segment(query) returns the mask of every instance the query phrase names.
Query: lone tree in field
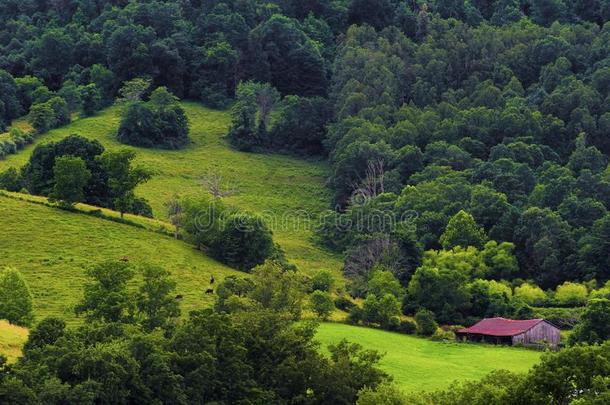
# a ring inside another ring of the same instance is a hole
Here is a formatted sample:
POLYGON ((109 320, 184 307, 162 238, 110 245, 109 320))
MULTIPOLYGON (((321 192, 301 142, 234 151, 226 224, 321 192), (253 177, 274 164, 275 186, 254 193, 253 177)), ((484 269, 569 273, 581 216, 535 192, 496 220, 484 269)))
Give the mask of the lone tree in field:
POLYGON ((147 181, 151 176, 150 172, 141 168, 132 168, 131 164, 136 155, 132 150, 121 150, 112 152, 108 151, 102 154, 99 160, 102 166, 108 174, 108 183, 110 187, 112 195, 114 207, 119 211, 122 218, 125 212, 131 211, 136 201, 134 190, 138 185, 147 181))
POLYGON ((188 144, 189 123, 185 112, 178 103, 176 98, 164 88, 159 88, 153 92, 149 103, 138 101, 130 103, 118 129, 117 138, 119 142, 135 146, 154 148, 175 149, 181 148, 188 144))
POLYGON ((68 156, 57 157, 53 168, 55 185, 52 192, 49 197, 54 201, 60 201, 63 205, 70 206, 79 201, 83 201, 85 197, 84 188, 91 177, 91 173, 87 168, 86 164, 80 157, 68 156))
POLYGON ((32 308, 32 296, 28 286, 20 272, 13 268, 8 267, 0 272, 0 319, 5 319, 13 324, 23 326, 30 326, 33 319, 32 308))
POLYGON ((174 232, 174 236, 177 240, 179 237, 180 230, 182 226, 183 208, 181 201, 178 197, 174 196, 165 204, 168 216, 171 224, 175 227, 174 232))
POLYGON ((215 198, 221 198, 230 196, 236 193, 238 191, 236 189, 231 187, 224 182, 222 175, 218 170, 211 170, 202 176, 201 183, 202 187, 207 191, 215 198))

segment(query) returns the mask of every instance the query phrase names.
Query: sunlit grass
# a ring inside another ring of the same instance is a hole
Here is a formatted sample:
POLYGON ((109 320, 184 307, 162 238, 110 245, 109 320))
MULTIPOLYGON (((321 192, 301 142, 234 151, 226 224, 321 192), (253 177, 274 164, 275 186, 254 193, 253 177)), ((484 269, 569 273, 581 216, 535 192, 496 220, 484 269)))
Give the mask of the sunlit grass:
POLYGON ((360 344, 367 349, 373 349, 385 354, 381 362, 381 368, 390 374, 399 387, 405 392, 441 389, 446 388, 455 380, 469 380, 479 379, 493 370, 504 369, 514 372, 526 372, 539 360, 541 352, 517 348, 477 344, 450 342, 437 342, 422 338, 380 330, 335 323, 322 323, 319 328, 317 338, 325 348, 329 344, 337 344, 342 338, 360 344))
POLYGON ((6 356, 9 363, 14 362, 21 354, 21 348, 27 339, 29 329, 9 324, 6 320, 0 320, 0 354, 6 356))
MULTIPOLYGON (((138 189, 138 194, 148 199, 152 206, 156 218, 166 220, 164 204, 174 195, 185 196, 204 195, 206 192, 200 183, 202 176, 211 171, 218 171, 227 185, 236 190, 235 194, 225 199, 227 203, 265 216, 273 229, 275 239, 285 250, 289 259, 307 272, 314 272, 323 268, 338 272, 341 265, 339 256, 318 247, 312 240, 312 230, 301 222, 304 217, 317 218, 321 211, 329 207, 329 194, 324 185, 328 172, 328 165, 323 160, 307 160, 285 156, 239 152, 229 147, 224 137, 230 125, 230 117, 227 111, 210 110, 192 102, 183 102, 183 106, 189 118, 191 144, 184 149, 175 151, 135 148, 138 156, 137 163, 154 171, 156 176, 138 189)), ((112 106, 93 117, 78 119, 67 126, 53 130, 41 136, 31 145, 0 162, 0 171, 10 167, 21 167, 26 163, 35 145, 59 140, 70 134, 77 134, 100 141, 108 149, 126 148, 114 138, 120 121, 122 106, 112 106)))

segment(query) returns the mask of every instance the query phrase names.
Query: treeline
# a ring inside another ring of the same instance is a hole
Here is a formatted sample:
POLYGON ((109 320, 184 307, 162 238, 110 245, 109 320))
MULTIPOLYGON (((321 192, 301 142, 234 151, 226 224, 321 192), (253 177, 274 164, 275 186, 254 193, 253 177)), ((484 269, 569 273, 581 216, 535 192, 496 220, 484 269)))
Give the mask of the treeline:
MULTIPOLYGON (((135 265, 119 261, 107 261, 94 266, 87 271, 89 277, 82 299, 74 310, 87 321, 77 328, 68 328, 63 320, 56 318, 42 318, 31 331, 20 358, 15 365, 7 365, 5 359, 0 357, 0 402, 17 404, 108 403, 170 403, 174 404, 217 403, 355 403, 360 390, 366 387, 373 388, 390 378, 377 367, 380 355, 355 344, 343 341, 329 348, 329 356, 323 354, 314 340, 315 324, 299 321, 305 284, 301 275, 272 261, 258 267, 249 279, 229 278, 218 287, 219 295, 214 308, 192 312, 181 319, 176 284, 165 269, 151 265, 135 265)), ((5 276, 0 273, 0 294, 4 293, 5 280, 12 280, 14 271, 7 271, 5 276)))
POLYGON ((84 202, 92 205, 114 209, 123 214, 127 212, 152 217, 152 209, 146 200, 135 195, 134 189, 140 184, 147 181, 151 175, 150 171, 140 167, 134 167, 132 163, 136 156, 132 150, 107 151, 97 140, 90 140, 74 133, 60 141, 39 145, 35 148, 28 162, 19 170, 11 168, 0 174, 0 187, 15 192, 23 190, 36 195, 46 196, 67 207, 79 202, 84 202))
MULTIPOLYGON (((234 403, 238 402, 292 404, 356 403, 362 405, 386 403, 405 404, 460 404, 517 403, 532 404, 565 403, 569 400, 587 404, 602 404, 609 396, 605 380, 610 370, 609 343, 598 345, 577 345, 556 353, 548 353, 525 376, 498 370, 479 381, 456 383, 444 391, 406 395, 392 385, 390 377, 378 368, 380 354, 344 340, 328 349, 329 355, 323 354, 314 339, 316 324, 300 320, 307 291, 313 289, 319 293, 333 286, 328 274, 319 274, 312 280, 278 262, 270 261, 255 268, 249 278, 228 277, 218 285, 216 301, 212 308, 194 311, 182 318, 175 282, 164 268, 148 264, 134 264, 123 261, 106 261, 89 268, 82 298, 75 308, 75 313, 86 321, 81 326, 68 328, 62 319, 51 317, 40 320, 31 330, 21 358, 13 365, 0 355, 0 402, 17 404, 110 403, 150 402, 187 404, 207 402, 234 403)), ((17 270, 8 268, 0 272, 0 315, 18 324, 29 325, 32 321, 32 300, 27 285, 17 270)), ((607 339, 610 335, 610 299, 592 300, 576 333, 583 337, 607 339)), ((424 333, 435 324, 423 312, 416 317, 419 332, 424 333)), ((375 289, 390 285, 379 277, 371 284, 375 289)))
POLYGON ((322 243, 346 253, 345 272, 353 281, 355 295, 368 296, 366 286, 378 268, 392 272, 405 288, 403 311, 412 315, 422 309, 432 311, 441 323, 471 323, 468 317, 500 316, 525 317, 535 315, 510 295, 526 280, 547 289, 575 280, 591 282, 594 290, 610 278, 608 257, 610 174, 607 143, 608 93, 604 83, 608 70, 607 26, 555 24, 546 28, 525 20, 499 28, 483 23, 478 27, 432 17, 425 36, 417 43, 393 26, 377 32, 371 27, 351 27, 338 48, 332 88, 335 116, 324 142, 333 168, 330 181, 339 211, 330 212, 319 233, 322 243))
MULTIPOLYGON (((399 23, 392 2, 376 3, 377 9, 358 2, 363 16, 352 20, 371 25, 350 27, 335 48, 335 58, 327 99, 282 94, 271 82, 244 81, 238 86, 229 141, 242 150, 285 151, 302 154, 328 154, 333 169, 329 183, 335 194, 336 212, 330 212, 319 233, 321 242, 346 254, 346 274, 357 272, 364 284, 374 265, 390 265, 405 287, 422 262, 424 252, 473 247, 479 250, 490 240, 515 256, 517 265, 508 272, 484 275, 483 279, 506 280, 516 286, 525 280, 549 290, 567 281, 595 281, 593 290, 609 279, 606 240, 609 234, 610 179, 608 135, 610 114, 608 107, 610 69, 607 26, 583 21, 599 22, 605 6, 600 3, 591 5, 596 11, 583 16, 583 7, 558 1, 519 5, 450 2, 459 12, 448 12, 449 2, 437 2, 418 10, 406 26, 399 23), (468 19, 473 9, 482 10, 476 22, 468 19)), ((348 20, 358 13, 351 7, 348 20)))

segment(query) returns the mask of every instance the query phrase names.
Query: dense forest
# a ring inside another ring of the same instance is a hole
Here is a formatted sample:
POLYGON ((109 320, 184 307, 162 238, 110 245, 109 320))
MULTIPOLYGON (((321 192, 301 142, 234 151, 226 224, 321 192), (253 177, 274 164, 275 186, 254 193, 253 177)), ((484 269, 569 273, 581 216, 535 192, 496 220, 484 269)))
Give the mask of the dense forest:
MULTIPOLYGON (((74 113, 89 116, 117 101, 127 105, 116 137, 120 143, 141 147, 179 150, 189 145, 188 120, 177 100, 196 100, 213 109, 231 109, 231 127, 225 138, 234 149, 254 153, 277 153, 327 161, 331 169, 327 184, 334 199, 316 227, 316 242, 342 255, 348 293, 330 303, 347 312, 349 322, 411 332, 429 323, 431 336, 440 324, 467 325, 489 316, 521 318, 554 316, 555 323, 574 325, 572 306, 584 315, 570 342, 602 343, 610 334, 596 315, 610 312, 610 118, 610 0, 176 0, 5 0, 0 3, 0 134, 0 158, 16 153, 46 131, 69 123, 74 113), (13 120, 27 115, 33 132, 10 128, 13 120), (414 314, 417 325, 399 318, 414 314)), ((48 401, 69 402, 83 392, 92 393, 97 389, 77 375, 61 376, 62 365, 52 363, 53 349, 69 351, 83 342, 121 342, 121 357, 136 356, 140 367, 156 367, 160 380, 134 381, 145 399, 181 398, 181 402, 258 403, 353 403, 359 389, 381 383, 375 356, 347 346, 335 348, 330 361, 313 354, 309 329, 286 333, 288 320, 264 313, 248 322, 241 318, 223 318, 232 311, 217 303, 214 312, 193 314, 179 329, 163 324, 160 336, 151 337, 135 318, 114 330, 104 315, 91 318, 103 324, 67 332, 61 324, 41 324, 14 376, 4 378, 0 363, 0 397, 14 386, 21 398, 34 398, 49 387, 32 383, 34 369, 44 367, 53 390, 48 401), (270 335, 276 345, 295 344, 297 353, 287 353, 281 371, 306 362, 309 368, 283 385, 275 363, 259 365, 250 344, 266 346, 245 332, 250 328, 270 335), (188 352, 192 334, 203 332, 208 323, 225 327, 207 336, 221 366, 208 372, 189 368, 202 358, 188 352), (359 373, 358 366, 367 373, 344 393, 333 392, 316 373, 342 383, 359 373), (237 369, 244 373, 244 381, 216 381, 237 369), (191 387, 206 378, 213 380, 204 395, 191 387), (227 359, 220 338, 239 347, 227 359), (270 373, 272 385, 252 371, 261 367, 270 373), (77 381, 70 393, 54 381, 77 381), (159 383, 180 391, 156 392, 159 383)), ((42 195, 70 204, 82 202, 152 217, 150 205, 133 191, 153 174, 130 166, 135 154, 105 151, 101 143, 73 135, 61 141, 37 146, 26 165, 0 173, 0 188, 42 195)), ((216 203, 233 221, 257 224, 249 234, 231 228, 196 230, 196 217, 209 201, 174 201, 186 239, 229 266, 246 272, 271 263, 293 272, 265 224, 216 203)), ((567 360, 567 355, 550 358, 531 374, 541 385, 503 390, 501 401, 527 394, 531 404, 566 400, 545 391, 544 368, 567 360)), ((411 399, 423 403, 476 403, 465 386, 435 397, 411 399)), ((125 393, 92 394, 92 403, 134 402, 135 388, 124 386, 125 393)), ((506 388, 512 376, 495 375, 479 385, 506 388)), ((600 375, 608 375, 608 344, 589 350, 606 352, 600 375)), ((329 299, 322 292, 318 299, 321 314, 329 299)), ((248 293, 231 284, 231 293, 241 298, 248 293)), ((591 376, 580 386, 604 385, 591 376)))

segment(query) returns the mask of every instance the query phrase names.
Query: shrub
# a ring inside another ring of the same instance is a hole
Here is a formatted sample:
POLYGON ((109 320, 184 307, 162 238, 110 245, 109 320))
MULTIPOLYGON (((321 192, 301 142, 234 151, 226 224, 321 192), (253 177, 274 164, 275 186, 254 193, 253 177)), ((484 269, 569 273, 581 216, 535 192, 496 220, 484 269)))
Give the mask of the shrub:
POLYGON ((432 340, 439 341, 446 341, 444 340, 454 341, 455 339, 455 334, 453 331, 449 330, 446 331, 442 329, 438 328, 431 337, 432 340))
POLYGON ((34 329, 31 330, 29 334, 28 339, 24 347, 24 352, 26 353, 34 349, 41 348, 45 346, 54 344, 60 337, 64 335, 66 326, 65 322, 61 319, 52 317, 48 317, 39 322, 34 329))
POLYGON ((546 320, 558 327, 562 329, 571 329, 580 321, 583 310, 582 306, 577 308, 538 308, 534 309, 534 316, 530 317, 541 318, 546 320))
POLYGON ((378 324, 385 329, 390 329, 392 326, 397 327, 396 322, 391 319, 400 316, 400 303, 396 297, 390 293, 387 293, 379 298, 374 294, 368 294, 363 305, 363 321, 367 323, 374 323, 378 324))
POLYGON ((54 126, 55 122, 55 115, 53 110, 49 104, 45 103, 40 103, 32 106, 30 111, 29 118, 29 122, 35 130, 39 133, 45 133, 54 126))
POLYGON ((23 186, 23 182, 19 173, 15 168, 11 167, 5 171, 0 174, 0 189, 3 189, 14 192, 17 192, 21 190, 23 186))
POLYGON ((585 285, 576 283, 567 282, 557 287, 555 299, 560 305, 573 306, 578 306, 582 305, 587 301, 588 293, 587 287, 585 285))
POLYGON ((602 287, 598 289, 591 292, 590 297, 591 298, 605 298, 610 299, 610 281, 607 281, 605 285, 602 287))
POLYGON ((356 304, 348 297, 343 295, 338 297, 335 300, 335 305, 338 309, 349 312, 356 304))
POLYGON ((335 308, 334 302, 329 294, 325 292, 319 290, 315 290, 310 296, 310 302, 312 310, 315 312, 317 316, 324 320, 328 319, 328 318, 332 313, 335 308))
POLYGON ((334 277, 331 272, 325 270, 321 270, 316 273, 312 279, 311 284, 311 290, 313 291, 317 290, 324 291, 330 291, 334 284, 334 277))
POLYGON ((265 262, 265 260, 273 255, 275 247, 272 238, 272 233, 268 228, 261 218, 247 213, 238 213, 230 215, 209 246, 210 253, 215 258, 232 267, 245 271, 249 271, 254 267, 265 262))
POLYGON ((47 102, 49 106, 52 110, 54 114, 54 118, 53 127, 57 127, 62 126, 68 124, 71 120, 70 111, 67 103, 63 98, 59 97, 53 97, 47 102))
POLYGON ((24 326, 30 326, 33 319, 32 304, 32 295, 26 282, 20 272, 14 268, 6 267, 0 274, 0 319, 6 319, 12 324, 24 326))
POLYGON ((363 320, 364 316, 364 312, 362 308, 356 305, 354 305, 351 309, 346 320, 348 324, 358 324, 363 320))
POLYGON ((417 329, 418 334, 425 336, 431 336, 435 333, 438 328, 438 324, 436 322, 434 318, 434 314, 430 311, 425 309, 421 309, 416 313, 415 318, 417 329))
POLYGON ((184 111, 177 103, 176 99, 171 93, 157 89, 153 94, 151 103, 136 102, 130 105, 121 122, 117 135, 119 142, 135 146, 148 147, 156 147, 170 149, 178 149, 188 144, 188 120, 184 111))
POLYGON ((380 404, 393 405, 407 404, 408 401, 404 394, 394 385, 389 382, 380 383, 376 388, 365 387, 359 391, 356 405, 376 405, 380 404))
POLYGON ((517 304, 514 310, 513 317, 515 319, 531 319, 535 317, 534 309, 529 305, 526 303, 521 302, 517 304))
POLYGON ((589 301, 583 313, 581 322, 575 328, 570 337, 570 343, 586 342, 590 344, 601 343, 610 338, 610 300, 603 298, 598 299, 593 299, 589 301))
POLYGON ((415 322, 408 320, 401 320, 398 328, 397 331, 406 334, 414 334, 417 330, 417 326, 415 322))
POLYGON ((514 296, 524 302, 530 305, 536 306, 541 305, 545 303, 547 299, 546 293, 539 287, 535 285, 527 283, 525 283, 515 289, 514 296))

